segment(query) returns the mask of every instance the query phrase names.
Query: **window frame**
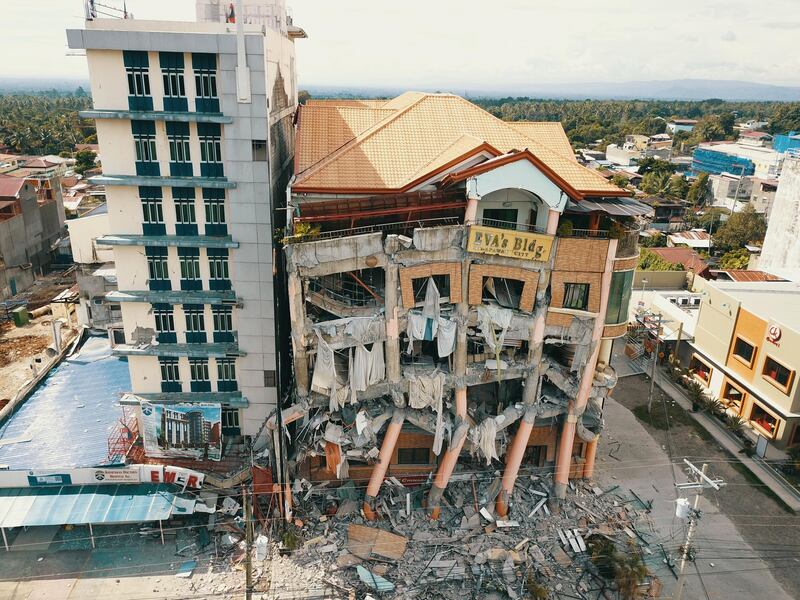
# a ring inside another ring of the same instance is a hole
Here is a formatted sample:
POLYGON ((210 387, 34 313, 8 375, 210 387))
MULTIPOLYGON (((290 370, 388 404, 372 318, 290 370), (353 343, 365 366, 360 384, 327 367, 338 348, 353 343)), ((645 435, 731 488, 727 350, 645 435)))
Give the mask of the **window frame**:
POLYGON ((217 74, 215 70, 203 70, 195 69, 195 75, 196 97, 204 99, 218 99, 217 81, 217 74))
POLYGON ((731 356, 736 360, 750 369, 752 369, 757 357, 758 349, 756 345, 746 338, 737 334, 735 336, 731 352, 731 356), (749 361, 743 356, 736 353, 736 347, 739 342, 741 342, 749 346, 752 350, 749 361))
POLYGON ((168 135, 170 155, 170 162, 181 164, 191 164, 190 136, 179 134, 168 135))
POLYGON ((135 97, 151 97, 151 91, 149 73, 149 67, 125 67, 128 87, 128 95, 135 97))
POLYGON ((168 358, 159 360, 161 379, 161 383, 181 383, 179 364, 179 359, 170 359, 168 358))
POLYGON ((726 378, 723 384, 720 396, 720 401, 728 408, 735 410, 737 415, 741 413, 747 397, 747 391, 741 386, 726 378), (740 392, 742 398, 737 402, 725 397, 725 393, 728 388, 733 388, 740 392))
POLYGON ((214 306, 212 309, 212 315, 213 331, 217 333, 228 333, 234 331, 232 319, 233 311, 232 307, 228 307, 224 306, 220 307, 214 306), (219 327, 224 324, 225 328, 219 327))
POLYGON ((163 207, 163 200, 160 198, 140 198, 143 216, 143 223, 150 224, 164 224, 163 207))
POLYGON ((771 385, 779 390, 786 395, 789 395, 790 391, 793 386, 796 372, 784 364, 768 354, 766 354, 761 371, 761 377, 771 385), (779 367, 788 371, 787 384, 782 384, 777 380, 766 374, 767 365, 768 361, 771 361, 779 367))
POLYGON ((573 282, 564 282, 564 294, 562 302, 562 308, 572 310, 576 310, 588 312, 588 307, 591 288, 591 283, 573 282), (576 305, 575 300, 580 300, 582 295, 582 305, 576 305), (578 297, 574 299, 575 290, 578 290, 578 297))
POLYGON ((164 88, 164 96, 168 98, 186 98, 184 69, 170 69, 162 68, 162 76, 164 88))
POLYGON ((229 256, 218 255, 208 256, 209 274, 209 280, 230 281, 229 256), (220 275, 220 271, 224 272, 224 274, 220 275))
POLYGON ((201 163, 212 164, 222 164, 221 143, 221 136, 199 136, 201 163))
POLYGON ((154 308, 153 311, 156 331, 159 333, 175 333, 174 310, 171 308, 168 309, 164 308, 154 308))
POLYGON ((406 448, 397 448, 397 460, 396 465, 403 466, 418 466, 416 467, 428 466, 432 464, 431 459, 431 449, 426 447, 406 447, 406 448), (402 452, 412 452, 411 462, 403 462, 400 457, 402 452), (419 458, 414 455, 418 453, 420 454, 424 451, 426 454, 425 462, 419 462, 419 458))
POLYGON ((216 359, 217 371, 217 382, 237 382, 236 369, 236 359, 216 359))
POLYGON ((205 223, 207 224, 220 225, 227 224, 225 210, 225 199, 204 199, 205 223))
POLYGON ((221 413, 221 425, 223 429, 236 429, 240 428, 240 411, 236 408, 229 408, 223 407, 221 413))
POLYGON ((205 333, 205 312, 204 308, 188 308, 184 305, 183 311, 184 311, 185 328, 186 333, 205 333))
POLYGON ((196 203, 194 198, 173 198, 173 203, 175 208, 176 224, 187 225, 197 225, 196 214, 196 203))
POLYGON ((751 404, 750 412, 747 420, 756 429, 770 439, 775 439, 783 419, 772 410, 754 399, 751 404), (772 432, 771 432, 758 423, 753 417, 753 413, 757 407, 759 409, 771 417, 775 420, 775 425, 772 432))
POLYGON ((210 382, 210 376, 209 372, 208 359, 189 359, 190 373, 190 380, 197 383, 201 382, 203 383, 210 382))
POLYGON ((164 255, 156 255, 152 256, 147 256, 148 272, 149 280, 162 281, 169 281, 170 277, 168 260, 168 256, 164 255))
POLYGON ((136 159, 137 162, 148 163, 157 163, 158 159, 156 145, 156 140, 155 135, 151 134, 133 133, 136 159))
POLYGON ((700 382, 703 386, 707 388, 710 386, 713 373, 714 367, 698 354, 694 352, 690 359, 689 364, 689 369, 691 373, 693 378, 700 382), (708 370, 708 379, 706 380, 698 376, 691 366, 693 361, 696 361, 704 365, 708 370))
POLYGON ((200 257, 196 254, 189 255, 179 255, 180 271, 181 279, 188 280, 200 280, 202 279, 200 267, 200 257))

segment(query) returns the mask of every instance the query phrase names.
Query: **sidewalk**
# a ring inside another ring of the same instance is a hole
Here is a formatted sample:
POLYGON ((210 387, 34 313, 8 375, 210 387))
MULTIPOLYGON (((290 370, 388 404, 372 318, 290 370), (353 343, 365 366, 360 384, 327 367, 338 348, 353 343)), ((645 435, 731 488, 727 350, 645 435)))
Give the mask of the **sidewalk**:
POLYGON ((716 420, 703 413, 696 413, 691 411, 691 404, 681 389, 668 378, 661 370, 656 369, 656 384, 668 395, 674 400, 712 436, 716 442, 736 458, 765 485, 790 509, 795 512, 800 512, 800 492, 793 487, 759 459, 749 457, 739 453, 742 447, 716 420))

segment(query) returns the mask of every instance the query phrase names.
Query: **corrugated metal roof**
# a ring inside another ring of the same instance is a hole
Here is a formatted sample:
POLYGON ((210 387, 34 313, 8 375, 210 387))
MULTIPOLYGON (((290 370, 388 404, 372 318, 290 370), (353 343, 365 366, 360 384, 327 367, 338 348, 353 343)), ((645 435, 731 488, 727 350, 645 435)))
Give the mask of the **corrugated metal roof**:
POLYGON ((601 201, 597 201, 586 199, 576 202, 570 200, 567 205, 567 212, 584 213, 599 211, 612 215, 619 216, 639 216, 652 215, 654 212, 653 208, 631 198, 606 198, 601 201))
POLYGON ((107 485, 14 488, 0 489, 0 528, 18 527, 137 523, 167 520, 174 515, 193 514, 196 500, 188 496, 179 496, 171 485, 107 485))
POLYGON ((131 385, 127 361, 112 356, 107 337, 90 337, 76 354, 57 365, 0 429, 0 439, 30 439, 30 441, 0 446, 0 464, 6 464, 12 469, 45 469, 75 467, 90 467, 106 462, 108 453, 108 438, 122 414, 119 402, 122 393, 129 390, 131 385))

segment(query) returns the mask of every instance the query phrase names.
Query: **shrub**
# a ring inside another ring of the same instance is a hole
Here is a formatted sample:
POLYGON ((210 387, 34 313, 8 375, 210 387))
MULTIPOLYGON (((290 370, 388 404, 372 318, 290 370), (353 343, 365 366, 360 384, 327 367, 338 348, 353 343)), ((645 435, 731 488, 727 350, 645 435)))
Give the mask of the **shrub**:
POLYGON ((743 434, 745 422, 740 416, 736 415, 727 415, 725 418, 725 425, 728 430, 735 435, 740 436, 743 434))

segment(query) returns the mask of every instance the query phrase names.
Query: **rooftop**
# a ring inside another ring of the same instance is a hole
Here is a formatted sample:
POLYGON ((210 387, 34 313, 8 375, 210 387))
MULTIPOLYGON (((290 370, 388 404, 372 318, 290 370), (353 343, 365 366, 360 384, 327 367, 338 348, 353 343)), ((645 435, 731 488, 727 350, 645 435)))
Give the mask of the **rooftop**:
POLYGON ((578 164, 560 123, 505 122, 466 100, 455 95, 408 92, 380 104, 376 101, 312 102, 301 107, 299 112, 296 163, 296 181, 293 187, 298 192, 344 191, 380 193, 409 190, 471 159, 485 159, 527 150, 540 167, 556 180, 572 195, 619 196, 628 193, 609 182, 599 173, 578 164))
POLYGON ((726 277, 735 282, 756 282, 763 281, 782 282, 787 280, 784 278, 764 271, 740 269, 725 269, 716 271, 718 281, 724 281, 726 277))
POLYGON ((707 263, 699 257, 697 253, 690 248, 682 247, 668 247, 666 248, 648 248, 647 250, 656 254, 671 264, 682 264, 686 270, 690 270, 694 272, 698 275, 704 274, 709 268, 707 263))
POLYGON ((6 175, 0 174, 0 198, 17 198, 21 189, 25 184, 24 178, 22 179, 6 175))
POLYGON ((12 469, 44 469, 95 466, 106 462, 108 454, 108 440, 122 414, 119 404, 120 395, 131 386, 127 361, 112 357, 107 337, 89 337, 77 353, 52 369, 50 373, 34 390, 21 406, 0 428, 0 463, 12 469))
POLYGON ((800 333, 800 313, 797 309, 800 304, 800 283, 788 281, 784 282, 767 281, 751 282, 738 282, 716 281, 711 284, 740 302, 742 307, 766 320, 778 322, 800 333))
POLYGON ((713 143, 701 144, 698 148, 756 160, 769 160, 777 162, 781 155, 777 152, 769 148, 758 146, 741 144, 729 142, 711 142, 713 143))

